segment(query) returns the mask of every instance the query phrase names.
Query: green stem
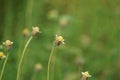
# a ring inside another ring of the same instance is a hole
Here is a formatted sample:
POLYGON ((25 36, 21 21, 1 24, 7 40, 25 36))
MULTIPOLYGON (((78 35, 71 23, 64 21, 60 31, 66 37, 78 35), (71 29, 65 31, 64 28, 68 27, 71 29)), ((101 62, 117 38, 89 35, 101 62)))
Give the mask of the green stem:
POLYGON ((77 77, 77 80, 80 80, 80 76, 82 71, 82 66, 76 66, 78 67, 77 72, 78 70, 77 75, 78 73, 77 77))
POLYGON ((34 70, 31 80, 35 80, 36 74, 36 72, 34 70))
POLYGON ((49 80, 50 67, 50 64, 52 57, 55 47, 55 44, 53 42, 53 46, 49 57, 48 63, 47 76, 47 80, 49 80))
POLYGON ((26 49, 28 46, 33 37, 32 35, 28 40, 27 43, 26 43, 21 56, 20 60, 18 65, 17 76, 16 80, 19 80, 20 72, 20 70, 23 59, 26 49))
POLYGON ((7 54, 7 55, 5 60, 3 64, 2 70, 0 76, 0 80, 2 80, 2 78, 5 66, 8 59, 9 53, 8 51, 7 54))
POLYGON ((33 73, 31 80, 34 80, 35 74, 33 73))
POLYGON ((31 26, 32 14, 33 8, 34 0, 27 0, 26 15, 26 26, 31 26))

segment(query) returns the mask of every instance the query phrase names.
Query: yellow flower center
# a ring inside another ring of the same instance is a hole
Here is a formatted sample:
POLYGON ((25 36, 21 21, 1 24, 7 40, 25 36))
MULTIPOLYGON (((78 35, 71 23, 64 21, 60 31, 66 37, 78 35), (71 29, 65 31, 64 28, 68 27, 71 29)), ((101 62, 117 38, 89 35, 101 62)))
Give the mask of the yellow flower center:
POLYGON ((39 27, 33 27, 33 31, 37 33, 39 32, 39 27))
POLYGON ((87 70, 84 74, 87 78, 88 77, 90 76, 87 70))
POLYGON ((63 39, 63 37, 62 36, 58 36, 57 40, 61 42, 63 39))
POLYGON ((35 67, 37 69, 42 69, 42 65, 40 64, 36 64, 35 67))
POLYGON ((0 58, 2 58, 4 56, 2 51, 1 53, 0 51, 0 58))
POLYGON ((8 46, 12 45, 14 43, 9 40, 6 40, 5 45, 8 46))

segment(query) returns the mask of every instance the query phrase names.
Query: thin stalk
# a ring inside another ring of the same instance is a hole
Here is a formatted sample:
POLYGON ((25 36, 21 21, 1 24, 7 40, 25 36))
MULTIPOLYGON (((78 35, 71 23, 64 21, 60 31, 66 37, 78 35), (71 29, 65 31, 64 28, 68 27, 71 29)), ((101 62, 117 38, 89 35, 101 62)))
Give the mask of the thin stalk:
POLYGON ((26 26, 31 26, 31 19, 32 21, 31 17, 32 19, 32 14, 33 8, 34 0, 27 0, 26 13, 26 26))
POLYGON ((51 79, 49 77, 50 69, 50 65, 53 53, 54 53, 55 46, 54 42, 53 45, 49 58, 48 63, 47 76, 47 80, 51 79))
MULTIPOLYGON (((51 67, 51 70, 52 72, 50 80, 54 80, 54 76, 55 72, 54 71, 55 65, 55 61, 54 61, 56 57, 55 53, 52 58, 54 60, 50 62, 52 63, 51 67)), ((54 50, 54 52, 55 52, 55 51, 54 50)))
POLYGON ((80 80, 88 80, 88 78, 81 77, 83 78, 80 80))
POLYGON ((78 70, 77 75, 77 80, 80 80, 80 75, 82 71, 82 66, 76 66, 78 67, 77 72, 78 70))
POLYGON ((20 60, 18 65, 17 76, 16 80, 19 80, 20 72, 21 64, 22 64, 25 52, 29 44, 33 37, 32 35, 28 40, 27 43, 26 43, 21 56, 20 60))
POLYGON ((35 76, 35 71, 32 76, 31 80, 34 80, 35 76))
POLYGON ((7 55, 5 60, 3 64, 2 70, 0 76, 0 80, 2 80, 2 78, 5 67, 7 60, 8 60, 9 52, 7 52, 7 55))

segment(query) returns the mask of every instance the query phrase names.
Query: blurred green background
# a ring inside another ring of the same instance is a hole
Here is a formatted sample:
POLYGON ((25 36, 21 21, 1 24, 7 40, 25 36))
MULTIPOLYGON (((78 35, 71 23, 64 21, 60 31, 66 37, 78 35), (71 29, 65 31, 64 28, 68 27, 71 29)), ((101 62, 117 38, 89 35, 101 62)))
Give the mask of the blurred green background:
MULTIPOLYGON (((21 69, 21 80, 46 80, 47 72, 47 64, 52 45, 56 35, 62 35, 65 40, 65 44, 60 46, 56 48, 52 60, 50 76, 51 80, 81 80, 81 72, 88 71, 93 76, 88 80, 120 80, 120 23, 120 0, 0 0, 0 44, 7 39, 9 39, 14 42, 7 64, 5 68, 5 71, 3 76, 3 80, 16 80, 16 75, 18 66, 18 62, 20 58, 21 53, 28 38, 29 37, 24 37, 22 33, 23 29, 28 28, 31 32, 33 26, 38 26, 42 33, 35 37, 33 39, 27 49, 21 69), (35 64, 41 63, 43 67, 42 71, 38 73, 34 72, 35 64)), ((0 60, 0 69, 2 68, 3 60, 0 60)), ((1 47, 0 51, 3 51, 1 47)))

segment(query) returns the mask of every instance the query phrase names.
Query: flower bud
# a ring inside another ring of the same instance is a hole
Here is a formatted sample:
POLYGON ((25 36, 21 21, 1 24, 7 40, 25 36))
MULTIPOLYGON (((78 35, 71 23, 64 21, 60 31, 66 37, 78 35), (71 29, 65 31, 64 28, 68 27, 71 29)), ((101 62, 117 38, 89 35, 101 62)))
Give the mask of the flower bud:
POLYGON ((26 28, 24 29, 23 29, 22 33, 24 37, 30 36, 29 35, 30 33, 28 29, 26 28))
POLYGON ((4 52, 0 52, 0 59, 4 59, 6 56, 2 53, 4 52))
POLYGON ((35 65, 35 72, 40 72, 42 69, 42 65, 39 63, 35 65))

